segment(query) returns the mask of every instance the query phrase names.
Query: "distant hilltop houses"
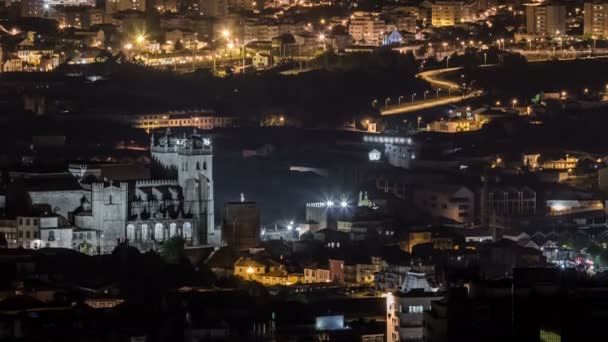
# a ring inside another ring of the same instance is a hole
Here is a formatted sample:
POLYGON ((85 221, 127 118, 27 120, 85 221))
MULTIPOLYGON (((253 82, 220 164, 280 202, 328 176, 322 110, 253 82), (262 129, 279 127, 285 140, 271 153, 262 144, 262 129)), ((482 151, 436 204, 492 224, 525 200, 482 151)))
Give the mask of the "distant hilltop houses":
POLYGON ((20 16, 48 19, 56 23, 57 31, 27 31, 18 24, 6 24, 0 30, 0 44, 3 48, 2 72, 51 71, 63 64, 82 65, 111 62, 110 55, 119 60, 128 60, 154 67, 179 71, 192 71, 199 67, 218 69, 230 67, 238 71, 270 68, 287 60, 306 62, 314 59, 317 53, 328 51, 344 51, 353 46, 378 47, 385 45, 411 45, 420 48, 422 41, 437 36, 431 28, 462 25, 480 20, 497 7, 492 1, 425 1, 416 6, 389 5, 376 12, 354 11, 342 16, 329 16, 313 22, 304 15, 292 13, 287 9, 300 6, 306 14, 312 7, 329 6, 330 2, 299 1, 295 2, 275 1, 267 2, 224 0, 204 0, 186 3, 167 1, 154 5, 154 10, 159 13, 160 31, 152 35, 146 25, 151 5, 144 0, 108 0, 102 7, 89 0, 26 0, 8 4, 18 8, 20 16), (261 15, 261 9, 273 14, 261 15))
POLYGON ((565 37, 580 36, 595 40, 608 37, 608 25, 604 20, 606 9, 602 3, 586 2, 570 14, 564 5, 549 1, 544 1, 501 7, 494 0, 425 0, 415 5, 387 4, 375 11, 361 11, 356 8, 345 14, 312 19, 305 16, 315 7, 332 5, 323 1, 269 1, 203 0, 185 3, 166 1, 152 5, 144 0, 109 0, 101 7, 88 0, 25 0, 8 4, 19 8, 19 16, 49 19, 57 24, 57 31, 27 31, 16 24, 4 24, 0 30, 0 45, 3 49, 2 72, 50 71, 65 63, 78 66, 116 61, 130 61, 156 68, 187 72, 202 68, 210 69, 217 75, 233 72, 269 69, 288 61, 306 64, 314 59, 317 54, 329 51, 346 52, 372 51, 383 46, 389 46, 399 52, 412 52, 417 58, 424 59, 433 56, 441 60, 456 53, 464 53, 466 48, 485 49, 491 46, 525 52, 520 46, 507 46, 514 43, 542 42, 546 40, 564 41, 565 37), (455 30, 478 31, 484 26, 492 27, 493 17, 502 12, 525 17, 525 24, 513 29, 513 40, 500 37, 495 41, 454 38, 455 30), (159 31, 151 34, 152 30, 146 27, 151 7, 159 14, 159 31), (568 16, 578 18, 567 21, 568 16))

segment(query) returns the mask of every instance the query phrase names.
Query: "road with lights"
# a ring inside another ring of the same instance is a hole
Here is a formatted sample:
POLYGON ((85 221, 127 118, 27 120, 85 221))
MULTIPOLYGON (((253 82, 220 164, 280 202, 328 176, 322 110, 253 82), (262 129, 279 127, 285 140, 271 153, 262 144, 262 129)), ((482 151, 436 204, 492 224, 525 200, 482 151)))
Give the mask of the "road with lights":
POLYGON ((459 102, 466 98, 470 98, 479 96, 483 93, 479 91, 470 93, 465 97, 461 94, 459 85, 457 83, 441 78, 444 74, 457 71, 462 69, 462 67, 454 67, 452 68, 448 68, 425 71, 417 74, 417 77, 422 79, 430 84, 434 88, 443 90, 449 94, 453 92, 456 95, 450 95, 432 98, 425 100, 415 101, 393 106, 390 106, 380 111, 382 116, 400 114, 427 109, 435 107, 459 102))

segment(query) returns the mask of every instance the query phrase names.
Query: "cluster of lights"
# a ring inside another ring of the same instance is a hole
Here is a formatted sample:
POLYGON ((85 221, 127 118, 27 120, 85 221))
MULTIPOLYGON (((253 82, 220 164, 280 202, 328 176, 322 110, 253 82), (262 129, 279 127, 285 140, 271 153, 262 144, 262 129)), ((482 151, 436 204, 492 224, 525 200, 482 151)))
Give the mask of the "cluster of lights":
MULTIPOLYGON (((336 202, 330 199, 324 202, 319 202, 309 203, 308 202, 307 207, 327 208, 331 208, 338 207, 345 209, 349 207, 349 205, 348 201, 344 199, 338 202, 336 202)), ((291 220, 290 225, 294 224, 291 220)), ((289 224, 288 227, 289 229, 289 224)))
POLYGON ((363 138, 364 142, 383 143, 405 144, 406 142, 411 145, 411 138, 396 137, 378 136, 364 136, 363 138))

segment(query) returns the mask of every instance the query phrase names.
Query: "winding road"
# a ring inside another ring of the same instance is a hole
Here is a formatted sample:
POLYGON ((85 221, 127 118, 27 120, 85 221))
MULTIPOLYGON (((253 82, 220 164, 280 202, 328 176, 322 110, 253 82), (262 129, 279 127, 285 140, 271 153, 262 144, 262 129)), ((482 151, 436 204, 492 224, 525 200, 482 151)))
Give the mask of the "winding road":
MULTIPOLYGON (((437 106, 445 105, 459 102, 463 100, 463 96, 460 92, 460 86, 456 83, 442 78, 443 74, 461 70, 463 67, 455 67, 451 68, 447 68, 431 70, 422 72, 415 76, 428 82, 433 88, 445 90, 445 93, 455 92, 455 95, 449 95, 401 104, 402 105, 391 106, 380 111, 382 116, 400 114, 427 109, 437 106)), ((467 94, 466 98, 475 97, 481 95, 481 92, 475 92, 467 94)))

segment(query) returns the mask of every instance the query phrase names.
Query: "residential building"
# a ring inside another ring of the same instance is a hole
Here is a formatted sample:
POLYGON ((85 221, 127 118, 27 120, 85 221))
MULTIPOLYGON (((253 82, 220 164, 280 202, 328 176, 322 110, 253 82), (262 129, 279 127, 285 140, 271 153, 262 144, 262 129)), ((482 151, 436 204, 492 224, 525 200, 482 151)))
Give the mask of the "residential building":
POLYGON ((165 127, 193 127, 204 130, 209 130, 219 128, 231 128, 234 124, 234 117, 219 116, 213 113, 202 111, 175 111, 171 112, 158 114, 146 114, 134 116, 131 120, 131 125, 136 128, 142 128, 147 130, 147 131, 165 127))
POLYGON ((209 17, 222 18, 228 16, 228 6, 229 4, 227 0, 199 0, 198 2, 199 10, 199 14, 209 17))
POLYGON ((400 291, 393 293, 388 293, 386 299, 387 310, 386 323, 386 334, 388 342, 413 341, 424 341, 424 312, 430 310, 432 301, 440 300, 443 297, 432 291, 424 273, 417 273, 409 272, 406 277, 400 291))
POLYGON ((69 225, 57 215, 44 215, 40 217, 40 238, 43 247, 50 248, 64 248, 71 249, 73 246, 72 242, 73 234, 73 228, 69 225))
POLYGON ((436 229, 429 229, 419 230, 413 231, 408 233, 408 238, 402 246, 403 249, 409 253, 412 253, 415 246, 421 244, 432 243, 434 249, 441 250, 448 250, 453 248, 454 244, 454 240, 453 235, 446 231, 448 228, 441 227, 436 229))
POLYGON ((95 1, 89 0, 45 0, 48 5, 52 7, 58 6, 73 7, 94 7, 95 5, 95 1))
POLYGON ((41 62, 41 58, 46 55, 53 55, 54 51, 50 48, 23 47, 24 48, 18 48, 16 52, 17 56, 21 59, 30 67, 38 67, 41 62))
POLYGON ((20 0, 21 8, 21 17, 44 17, 49 14, 50 6, 43 0, 20 0))
POLYGON ((276 37, 280 35, 279 26, 275 24, 271 23, 253 22, 245 22, 243 29, 244 39, 245 44, 255 41, 266 41, 271 42, 272 38, 276 37))
POLYGON ((106 14, 112 14, 117 12, 133 10, 133 11, 144 12, 146 8, 146 0, 106 0, 106 14))
POLYGON ((228 0, 228 6, 231 8, 237 9, 252 10, 256 7, 256 1, 254 0, 228 0))
POLYGON ((304 268, 304 274, 303 283, 316 283, 331 282, 332 280, 330 276, 330 270, 327 268, 323 268, 312 266, 304 268))
POLYGON ((134 36, 142 32, 142 28, 146 28, 146 21, 145 16, 142 11, 126 11, 122 12, 116 13, 111 16, 111 24, 117 27, 118 31, 124 34, 134 36))
POLYGON ((608 3, 600 2, 585 2, 583 7, 584 13, 584 19, 583 24, 584 34, 595 38, 600 39, 608 37, 608 3))
POLYGON ((566 9, 565 5, 547 2, 545 3, 540 3, 526 4, 526 23, 527 33, 537 35, 549 37, 557 37, 566 34, 566 9))
POLYGON ((450 219, 458 223, 471 223, 474 221, 475 205, 475 194, 465 186, 457 185, 438 185, 432 185, 422 186, 414 190, 413 205, 434 217, 441 217, 450 219))
POLYGON ((387 31, 387 27, 385 21, 381 19, 379 13, 359 12, 355 12, 351 17, 349 25, 349 33, 355 42, 355 44, 364 45, 370 45, 377 46, 381 45, 383 38, 383 34, 387 31))
POLYGON ((36 216, 18 216, 17 219, 17 246, 19 247, 36 249, 44 247, 41 243, 40 236, 40 218, 36 216))
MULTIPOLYGON (((18 248, 17 239, 17 220, 13 219, 0 219, 0 244, 3 236, 6 242, 6 248, 18 248)), ((4 247, 0 245, 0 248, 4 247)))
POLYGON ((272 260, 265 258, 240 257, 234 264, 234 275, 248 280, 257 281, 266 286, 274 286, 281 285, 286 286, 295 284, 300 281, 301 276, 297 274, 288 274, 284 266, 272 260))
POLYGON ((344 267, 344 279, 345 283, 355 286, 362 286, 360 285, 368 286, 374 284, 374 274, 382 270, 382 258, 378 257, 372 257, 364 260, 350 261, 345 262, 344 267))
POLYGON ((256 53, 252 58, 252 64, 255 69, 262 69, 270 67, 273 63, 273 57, 271 54, 261 53, 256 53))
POLYGON ((11 53, 5 53, 7 54, 3 54, 2 67, 2 72, 21 72, 23 71, 24 61, 15 54, 11 53))
POLYGON ((432 25, 438 27, 449 26, 453 26, 461 23, 470 21, 474 14, 475 6, 475 2, 459 1, 437 1, 432 4, 431 12, 432 10, 432 25))
POLYGON ((578 158, 574 156, 566 155, 565 158, 553 159, 548 159, 540 158, 541 162, 541 168, 547 170, 570 170, 575 169, 578 163, 578 158))
POLYGON ((428 124, 427 125, 427 131, 432 132, 449 133, 453 133, 473 131, 481 129, 481 125, 475 120, 468 119, 464 118, 455 118, 448 120, 442 120, 434 121, 428 124))

